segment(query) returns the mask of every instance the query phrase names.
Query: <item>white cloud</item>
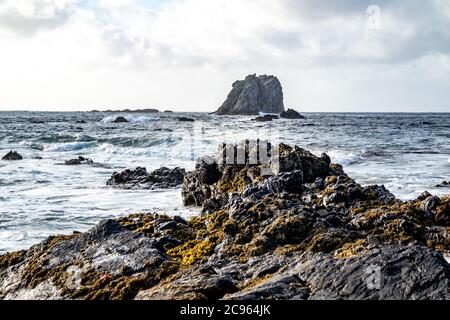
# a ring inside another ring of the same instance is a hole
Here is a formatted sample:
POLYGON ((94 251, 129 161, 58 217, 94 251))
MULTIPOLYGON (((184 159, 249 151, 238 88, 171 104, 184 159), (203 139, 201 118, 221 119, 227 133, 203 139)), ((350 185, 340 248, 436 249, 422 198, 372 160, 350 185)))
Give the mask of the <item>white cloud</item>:
POLYGON ((75 0, 0 0, 0 85, 6 89, 0 98, 0 108, 28 108, 34 106, 58 108, 124 107, 170 105, 175 109, 198 108, 208 111, 218 107, 235 78, 242 78, 248 73, 270 73, 278 75, 284 83, 287 105, 299 105, 308 110, 356 110, 381 91, 386 100, 395 101, 396 108, 407 109, 412 101, 430 100, 435 109, 447 108, 442 101, 450 95, 439 88, 449 80, 450 33, 450 7, 448 2, 440 0, 391 1, 377 0, 381 10, 380 30, 367 30, 367 7, 373 1, 349 0, 338 1, 258 0, 167 0, 156 10, 133 0, 100 0, 88 6, 75 0), (404 99, 412 90, 425 95, 422 99, 404 99), (434 86, 436 90, 419 90, 425 86, 434 86))

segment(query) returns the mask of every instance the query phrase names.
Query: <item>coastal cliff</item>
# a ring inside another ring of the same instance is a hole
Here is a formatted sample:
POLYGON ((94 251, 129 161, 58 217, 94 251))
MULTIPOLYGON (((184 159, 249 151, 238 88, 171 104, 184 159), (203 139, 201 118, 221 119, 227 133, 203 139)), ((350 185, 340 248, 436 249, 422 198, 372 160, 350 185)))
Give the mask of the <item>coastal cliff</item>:
POLYGON ((278 145, 279 155, 268 163, 250 164, 251 147, 246 141, 244 164, 230 164, 205 158, 199 160, 194 171, 185 174, 182 192, 185 205, 202 206, 202 214, 187 220, 178 216, 172 217, 156 213, 136 214, 112 220, 104 220, 88 232, 51 237, 27 250, 0 255, 0 298, 9 299, 283 299, 448 299, 450 266, 442 254, 450 250, 450 196, 437 197, 425 192, 414 201, 400 201, 383 186, 362 186, 346 174, 342 166, 333 163, 328 155, 317 156, 297 146, 278 145))

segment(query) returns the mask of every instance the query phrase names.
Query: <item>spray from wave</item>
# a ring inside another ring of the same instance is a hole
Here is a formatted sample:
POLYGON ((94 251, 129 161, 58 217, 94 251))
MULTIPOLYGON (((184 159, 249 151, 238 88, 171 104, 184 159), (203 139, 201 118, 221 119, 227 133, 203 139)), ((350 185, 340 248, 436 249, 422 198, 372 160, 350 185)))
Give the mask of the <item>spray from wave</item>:
MULTIPOLYGON (((124 116, 123 116, 128 122, 133 123, 143 123, 157 121, 159 120, 159 117, 140 116, 126 115, 124 116)), ((104 123, 111 123, 119 116, 117 115, 111 115, 113 116, 108 116, 102 119, 101 122, 104 123)))
POLYGON ((95 142, 71 142, 69 143, 62 143, 50 144, 44 145, 44 151, 53 152, 77 151, 95 146, 95 142))

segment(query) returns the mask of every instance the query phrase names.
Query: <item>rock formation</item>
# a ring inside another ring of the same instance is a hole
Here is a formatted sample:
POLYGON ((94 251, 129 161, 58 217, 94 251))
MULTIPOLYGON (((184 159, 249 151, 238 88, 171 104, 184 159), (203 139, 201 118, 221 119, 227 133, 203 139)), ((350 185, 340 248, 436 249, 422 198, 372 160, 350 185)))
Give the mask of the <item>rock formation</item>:
POLYGON ((305 117, 296 111, 292 109, 288 109, 288 110, 281 112, 279 116, 281 117, 279 118, 292 119, 305 119, 305 117))
POLYGON ((445 188, 450 187, 450 182, 448 181, 443 181, 443 182, 435 186, 435 187, 440 188, 445 188))
POLYGON ((2 160, 15 161, 24 159, 23 158, 18 152, 14 151, 10 151, 4 156, 3 156, 2 160))
MULTIPOLYGON (((54 299, 248 299, 252 300, 275 299, 317 300, 322 299, 431 299, 448 300, 450 265, 442 255, 450 250, 450 196, 437 197, 425 192, 413 201, 399 201, 383 186, 362 186, 346 174, 341 166, 333 163, 325 153, 319 157, 299 147, 280 145, 268 164, 264 163, 259 153, 255 164, 252 160, 254 149, 246 141, 243 163, 229 165, 224 161, 226 146, 220 147, 217 162, 210 158, 200 158, 194 171, 185 174, 182 194, 186 205, 203 206, 203 213, 188 220, 156 214, 135 214, 113 220, 105 220, 86 233, 53 237, 27 250, 0 255, 0 298, 18 299, 29 298, 54 299), (270 176, 265 169, 276 163, 279 169, 270 176)), ((273 150, 273 146, 267 145, 267 150, 273 150)))
POLYGON ((118 117, 114 120, 111 122, 116 123, 125 123, 130 122, 124 117, 120 116, 118 117))
POLYGON ((111 186, 120 187, 126 189, 162 189, 178 187, 183 183, 183 179, 185 174, 185 170, 177 167, 172 169, 164 167, 158 169, 150 173, 147 172, 146 168, 139 167, 133 170, 128 169, 119 173, 115 172, 107 182, 107 185, 111 186))
POLYGON ((265 116, 260 116, 256 118, 252 119, 252 121, 259 122, 269 122, 274 120, 279 119, 279 116, 275 115, 263 115, 265 116))
POLYGON ((258 76, 254 75, 250 75, 241 81, 236 81, 233 85, 233 87, 226 100, 216 112, 219 115, 257 115, 261 112, 268 113, 280 113, 284 111, 283 94, 281 83, 276 77, 264 75, 258 76))

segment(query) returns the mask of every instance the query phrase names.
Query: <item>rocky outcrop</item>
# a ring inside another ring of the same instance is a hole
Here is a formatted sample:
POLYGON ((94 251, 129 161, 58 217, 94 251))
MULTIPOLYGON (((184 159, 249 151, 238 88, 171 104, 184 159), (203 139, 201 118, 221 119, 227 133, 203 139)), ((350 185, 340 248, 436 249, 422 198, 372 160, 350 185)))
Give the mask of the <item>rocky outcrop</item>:
POLYGON ((93 165, 94 163, 95 162, 91 159, 80 156, 78 158, 67 160, 64 163, 64 165, 70 165, 68 166, 77 165, 93 165))
POLYGON ((233 87, 226 100, 216 112, 219 115, 258 115, 260 112, 276 114, 284 111, 283 94, 281 83, 276 77, 264 75, 258 76, 254 75, 250 75, 241 81, 236 81, 233 85, 233 87))
POLYGON ((2 160, 13 161, 21 160, 24 158, 17 152, 15 151, 11 151, 6 154, 6 155, 2 157, 2 160))
POLYGON ((260 159, 253 164, 251 142, 243 143, 244 161, 238 164, 226 164, 222 145, 218 158, 204 158, 199 160, 194 171, 186 174, 183 187, 183 196, 186 203, 203 207, 203 213, 188 220, 156 214, 137 214, 103 222, 88 232, 50 238, 46 241, 29 249, 0 256, 0 297, 15 299, 27 298, 78 299, 285 299, 306 300, 335 299, 448 299, 450 266, 442 254, 450 250, 450 196, 439 197, 426 193, 411 201, 399 201, 383 186, 362 186, 350 177, 324 153, 319 157, 299 147, 279 145, 278 170, 269 175, 265 169, 275 163, 273 158, 268 165, 260 159))
POLYGON ((276 119, 279 119, 279 116, 275 115, 265 115, 263 116, 262 116, 252 119, 252 121, 259 122, 268 122, 272 121, 276 119))
POLYGON ((281 117, 279 118, 292 119, 305 119, 305 117, 296 111, 292 109, 288 109, 288 110, 281 112, 279 116, 281 117))
POLYGON ((111 122, 116 123, 125 123, 130 122, 124 117, 120 116, 118 117, 114 120, 111 122))
POLYGON ((178 119, 177 117, 178 121, 183 122, 195 122, 195 120, 191 118, 183 117, 178 117, 178 119))
POLYGON ((446 181, 443 181, 443 182, 435 186, 438 188, 450 188, 450 182, 446 181))
POLYGON ((128 169, 119 173, 117 172, 113 173, 112 177, 107 181, 107 185, 111 186, 120 187, 126 189, 164 189, 177 187, 181 185, 185 174, 185 170, 177 167, 172 169, 164 167, 158 169, 152 172, 148 173, 146 168, 139 167, 133 170, 128 169))

